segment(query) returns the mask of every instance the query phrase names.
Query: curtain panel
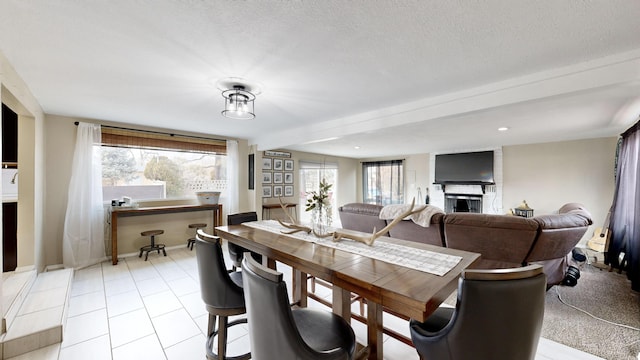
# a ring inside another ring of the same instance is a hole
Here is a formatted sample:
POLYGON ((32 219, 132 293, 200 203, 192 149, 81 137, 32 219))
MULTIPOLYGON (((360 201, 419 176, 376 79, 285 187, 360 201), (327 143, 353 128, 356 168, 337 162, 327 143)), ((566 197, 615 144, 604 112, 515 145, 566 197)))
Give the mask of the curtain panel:
POLYGON ((621 135, 621 141, 618 151, 616 165, 616 183, 610 223, 611 237, 607 251, 606 261, 613 267, 627 270, 627 276, 631 280, 633 290, 640 291, 640 208, 637 204, 640 204, 640 121, 621 135))
POLYGON ((95 146, 101 143, 101 130, 100 125, 84 123, 78 123, 77 134, 72 166, 72 172, 69 187, 63 234, 63 265, 68 268, 81 268, 101 262, 105 257, 104 230, 104 212, 102 194, 102 171, 100 146, 95 146))

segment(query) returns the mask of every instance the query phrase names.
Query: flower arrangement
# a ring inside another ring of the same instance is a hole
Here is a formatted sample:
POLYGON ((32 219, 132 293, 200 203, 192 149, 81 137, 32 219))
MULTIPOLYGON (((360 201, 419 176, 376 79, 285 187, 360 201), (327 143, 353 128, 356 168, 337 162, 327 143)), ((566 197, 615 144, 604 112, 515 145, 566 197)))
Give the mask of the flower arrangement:
POLYGON ((326 222, 327 226, 331 224, 331 211, 330 194, 329 194, 332 184, 327 183, 326 179, 322 179, 319 185, 319 191, 313 191, 306 194, 311 197, 307 198, 305 211, 313 211, 313 222, 326 222))

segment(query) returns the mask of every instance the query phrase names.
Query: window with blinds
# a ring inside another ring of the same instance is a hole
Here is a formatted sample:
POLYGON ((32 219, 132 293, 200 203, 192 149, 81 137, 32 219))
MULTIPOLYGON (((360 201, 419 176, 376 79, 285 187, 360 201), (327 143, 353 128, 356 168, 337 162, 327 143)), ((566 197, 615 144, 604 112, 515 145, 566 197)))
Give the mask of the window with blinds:
POLYGON ((194 197, 197 191, 223 191, 227 185, 227 156, 226 141, 222 140, 107 127, 101 128, 102 142, 99 148, 102 157, 103 189, 103 199, 107 201, 128 196, 135 200, 144 200, 194 197))

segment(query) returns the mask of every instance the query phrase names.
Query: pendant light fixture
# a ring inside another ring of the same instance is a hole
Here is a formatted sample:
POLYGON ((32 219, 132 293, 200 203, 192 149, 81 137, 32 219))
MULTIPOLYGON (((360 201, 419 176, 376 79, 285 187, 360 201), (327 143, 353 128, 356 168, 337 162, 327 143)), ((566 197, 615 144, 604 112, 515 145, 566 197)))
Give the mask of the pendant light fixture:
POLYGON ((254 103, 256 96, 259 92, 259 87, 253 86, 237 78, 229 78, 218 81, 218 86, 222 91, 222 96, 225 100, 225 105, 224 109, 221 113, 223 116, 234 119, 249 120, 255 118, 254 103))

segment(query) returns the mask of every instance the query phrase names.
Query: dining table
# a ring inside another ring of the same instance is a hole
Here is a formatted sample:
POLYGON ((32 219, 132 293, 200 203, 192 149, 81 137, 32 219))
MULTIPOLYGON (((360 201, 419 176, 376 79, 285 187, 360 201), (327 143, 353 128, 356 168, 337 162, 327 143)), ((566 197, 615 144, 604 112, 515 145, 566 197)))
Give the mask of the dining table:
POLYGON ((480 258, 480 254, 387 237, 378 237, 371 246, 348 239, 350 234, 354 237, 372 235, 340 228, 341 233, 347 235, 339 241, 333 241, 332 237, 319 236, 303 233, 285 234, 291 231, 272 219, 235 225, 216 227, 216 234, 223 239, 252 251, 262 254, 264 264, 275 269, 276 261, 292 267, 292 301, 302 307, 307 307, 307 279, 310 275, 332 284, 332 311, 347 320, 351 320, 351 294, 355 293, 366 300, 367 344, 363 344, 368 352, 368 359, 383 359, 383 310, 408 318, 425 321, 457 287, 459 277, 463 270, 473 265, 480 258))

